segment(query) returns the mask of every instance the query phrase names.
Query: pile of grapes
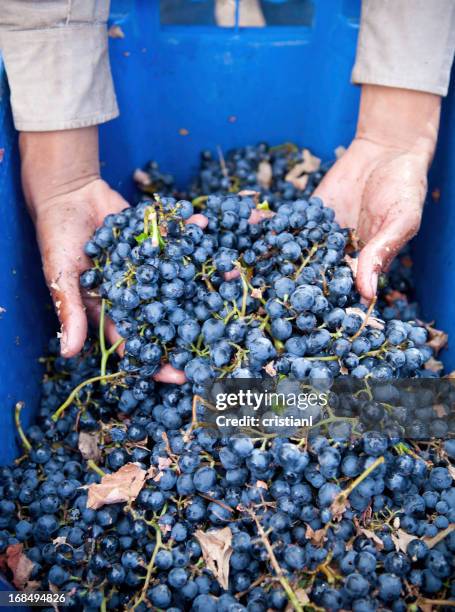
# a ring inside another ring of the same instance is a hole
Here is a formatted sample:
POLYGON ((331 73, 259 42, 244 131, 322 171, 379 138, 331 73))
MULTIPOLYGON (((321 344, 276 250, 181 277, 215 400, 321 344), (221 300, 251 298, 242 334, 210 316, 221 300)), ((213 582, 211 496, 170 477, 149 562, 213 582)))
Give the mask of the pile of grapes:
POLYGON ((437 354, 445 335, 415 319, 415 309, 406 296, 413 287, 406 253, 401 256, 377 302, 362 305, 353 280, 355 255, 350 233, 341 229, 320 199, 307 197, 324 172, 310 171, 298 194, 285 178, 294 149, 280 148, 276 154, 263 145, 232 152, 221 165, 205 154, 193 201, 174 197, 171 177, 166 176, 167 189, 116 215, 109 215, 85 248, 94 266, 80 277, 83 288, 100 297, 103 316, 111 317, 124 341, 120 356, 106 346, 103 327, 77 358, 60 358, 57 341, 51 341, 38 423, 24 433, 20 424, 20 404, 16 408, 18 430, 25 453, 14 465, 0 469, 0 561, 5 572, 19 590, 50 590, 67 592, 69 609, 192 612, 262 612, 287 610, 420 611, 451 608, 455 603, 455 485, 451 379, 441 380, 437 354), (216 379, 287 379, 328 389, 344 377, 366 387, 353 403, 360 410, 357 418, 346 407, 340 415, 322 413, 306 435, 280 435, 254 431, 226 436, 203 425, 206 385, 216 379), (393 410, 383 390, 398 379, 418 380, 425 386, 417 403, 393 410), (266 158, 274 171, 268 189, 236 195, 222 190, 255 187, 251 170, 266 158), (186 383, 174 386, 153 380, 164 362, 185 373, 186 383), (404 437, 403 420, 418 421, 419 442, 404 437), (243 182, 232 184, 233 166, 237 177, 243 182), (277 161, 287 158, 286 173, 277 161), (202 197, 201 188, 217 193, 202 197))

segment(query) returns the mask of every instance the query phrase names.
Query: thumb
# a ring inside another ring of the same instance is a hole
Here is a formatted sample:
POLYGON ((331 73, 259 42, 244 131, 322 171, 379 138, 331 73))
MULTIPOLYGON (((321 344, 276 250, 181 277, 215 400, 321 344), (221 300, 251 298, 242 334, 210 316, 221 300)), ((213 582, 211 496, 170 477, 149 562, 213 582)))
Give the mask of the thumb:
POLYGON ((400 250, 416 233, 416 226, 411 219, 405 217, 401 219, 395 219, 383 225, 376 234, 366 245, 361 251, 358 259, 358 263, 356 281, 357 288, 362 297, 368 300, 373 299, 376 295, 379 274, 387 269, 400 250))
POLYGON ((116 191, 110 188, 109 199, 109 208, 106 214, 110 213, 119 212, 129 207, 129 203, 116 191))
POLYGON ((104 180, 98 179, 85 187, 86 191, 82 193, 90 203, 95 216, 96 224, 101 226, 106 215, 119 213, 130 206, 128 202, 116 191, 110 188, 110 187, 104 180))
POLYGON ((163 382, 165 383, 182 385, 187 381, 186 376, 184 372, 175 368, 169 364, 163 364, 159 371, 153 376, 153 379, 158 382, 163 382))
POLYGON ((205 216, 204 215, 199 213, 196 213, 192 215, 186 220, 185 219, 185 224, 194 224, 201 228, 201 229, 205 229, 209 223, 209 219, 205 216))
POLYGON ((60 344, 62 357, 71 357, 77 354, 82 349, 87 333, 87 321, 84 304, 81 297, 79 283, 79 271, 70 264, 62 262, 59 266, 53 265, 45 265, 45 275, 52 297, 57 315, 61 324, 61 337, 60 344))

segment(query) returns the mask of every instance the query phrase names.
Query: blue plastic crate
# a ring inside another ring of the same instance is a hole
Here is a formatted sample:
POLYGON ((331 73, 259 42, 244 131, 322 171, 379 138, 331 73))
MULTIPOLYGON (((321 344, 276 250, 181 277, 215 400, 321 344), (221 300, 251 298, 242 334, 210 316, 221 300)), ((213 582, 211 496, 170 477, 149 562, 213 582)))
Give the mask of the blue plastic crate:
MULTIPOLYGON (((287 18, 286 25, 271 25, 264 28, 217 28, 213 18, 201 17, 196 25, 161 24, 159 1, 113 0, 110 23, 119 25, 125 37, 111 39, 111 60, 122 117, 101 127, 101 154, 103 176, 128 198, 135 192, 130 173, 153 157, 165 171, 173 172, 182 187, 196 171, 200 149, 230 148, 265 140, 274 144, 290 140, 309 147, 321 158, 330 159, 336 146, 348 144, 354 133, 358 103, 359 89, 350 84, 350 73, 354 61, 360 3, 356 0, 293 0, 294 10, 301 3, 307 25, 298 25, 287 18)), ((0 448, 0 461, 8 461, 16 452, 13 431, 13 406, 18 399, 26 402, 25 418, 30 418, 37 405, 40 373, 38 359, 43 353, 46 340, 56 330, 48 311, 49 300, 44 286, 32 230, 20 193, 16 139, 11 123, 7 91, 3 85, 0 95, 0 149, 4 149, 0 172, 2 230, 0 234, 2 265, 0 269, 0 307, 7 309, 0 314, 0 428, 3 433, 0 448)), ((454 192, 455 142, 454 92, 444 103, 440 142, 429 189, 436 185, 441 191, 440 203, 428 205, 421 234, 416 244, 416 272, 424 316, 454 334, 455 330, 451 302, 455 277, 455 261, 451 241, 455 227, 454 192)), ((451 346, 444 356, 448 368, 455 368, 455 349, 451 346)), ((274 5, 275 10, 279 3, 263 0, 264 13, 274 5)), ((213 10, 213 2, 191 0, 194 5, 211 4, 213 10)))

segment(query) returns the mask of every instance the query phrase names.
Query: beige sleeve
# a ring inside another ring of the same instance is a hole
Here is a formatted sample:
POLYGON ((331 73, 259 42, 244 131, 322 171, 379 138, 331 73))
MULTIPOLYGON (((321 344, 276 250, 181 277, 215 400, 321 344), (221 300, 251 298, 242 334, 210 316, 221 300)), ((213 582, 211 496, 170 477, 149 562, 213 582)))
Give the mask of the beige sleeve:
POLYGON ((80 128, 105 122, 117 116, 118 109, 109 65, 107 29, 106 24, 109 12, 109 0, 1 0, 0 21, 0 51, 4 62, 11 94, 11 102, 15 126, 19 131, 44 131, 80 128))
POLYGON ((361 22, 357 48, 356 60, 352 74, 352 82, 358 83, 374 84, 429 92, 445 96, 448 90, 455 45, 455 0, 362 0, 361 22))

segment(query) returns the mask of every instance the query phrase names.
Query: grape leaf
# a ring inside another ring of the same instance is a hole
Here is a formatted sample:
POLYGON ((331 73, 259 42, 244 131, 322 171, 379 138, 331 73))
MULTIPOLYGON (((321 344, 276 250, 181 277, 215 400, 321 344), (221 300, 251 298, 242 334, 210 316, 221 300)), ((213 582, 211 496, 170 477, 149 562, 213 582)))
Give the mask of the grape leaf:
POLYGON ((6 554, 2 560, 2 563, 4 561, 13 574, 13 585, 21 591, 28 582, 35 565, 23 552, 23 543, 17 543, 7 547, 6 554))
POLYGON ((104 505, 135 500, 144 485, 148 473, 135 463, 127 463, 114 473, 103 476, 100 483, 94 483, 87 486, 88 494, 87 507, 93 509, 98 509, 104 505))
POLYGON ((83 458, 86 460, 92 459, 92 460, 96 461, 101 457, 101 452, 98 446, 98 438, 96 434, 92 434, 87 432, 81 431, 79 434, 78 444, 78 448, 83 458))
POLYGON ((207 567, 213 574, 223 589, 227 589, 229 580, 229 563, 233 550, 231 546, 232 538, 232 533, 230 527, 225 527, 224 529, 212 530, 205 533, 201 530, 195 531, 195 536, 201 547, 203 557, 207 567))

